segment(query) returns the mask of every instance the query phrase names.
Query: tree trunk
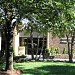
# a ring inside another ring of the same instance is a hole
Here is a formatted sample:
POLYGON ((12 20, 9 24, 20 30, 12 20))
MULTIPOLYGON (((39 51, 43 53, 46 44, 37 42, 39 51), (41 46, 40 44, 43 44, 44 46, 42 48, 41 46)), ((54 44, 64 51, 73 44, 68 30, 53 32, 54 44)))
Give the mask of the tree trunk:
POLYGON ((73 56, 73 52, 74 40, 74 32, 73 35, 70 37, 72 37, 71 40, 71 46, 70 48, 69 36, 67 34, 67 38, 68 48, 69 60, 70 63, 74 61, 72 60, 73 56))
POLYGON ((70 35, 66 35, 67 39, 68 50, 69 60, 70 63, 71 59, 70 48, 69 36, 70 35))
POLYGON ((13 70, 13 55, 12 42, 12 38, 11 31, 8 30, 8 32, 6 32, 6 66, 5 70, 13 70))
POLYGON ((34 50, 33 41, 33 33, 32 35, 33 31, 33 27, 31 25, 31 31, 30 35, 31 41, 31 52, 32 60, 34 60, 34 51, 33 48, 34 50))
POLYGON ((71 53, 70 58, 70 62, 73 62, 72 58, 73 60, 73 52, 74 40, 74 33, 73 33, 71 41, 71 52, 70 50, 71 53))
POLYGON ((44 59, 44 53, 43 55, 44 51, 44 35, 43 33, 43 37, 42 48, 38 59, 38 61, 41 56, 42 54, 43 56, 43 61, 44 59))
POLYGON ((37 60, 38 51, 39 43, 39 35, 37 35, 37 48, 36 55, 35 59, 37 60))
POLYGON ((13 50, 12 46, 13 36, 13 30, 12 30, 10 21, 6 21, 8 22, 5 24, 7 24, 7 28, 5 30, 6 43, 6 65, 5 70, 13 70, 13 50))
POLYGON ((5 35, 5 43, 6 41, 5 46, 6 44, 5 48, 6 50, 5 51, 6 59, 6 63, 5 70, 13 70, 13 49, 12 45, 13 41, 13 31, 16 25, 15 23, 17 22, 12 20, 15 18, 14 14, 12 10, 14 8, 10 8, 11 11, 9 11, 7 7, 4 7, 3 12, 4 10, 4 14, 5 18, 4 16, 5 20, 4 23, 3 28, 5 35), (9 13, 11 14, 8 14, 9 13))
POLYGON ((44 41, 45 37, 43 33, 43 42, 42 49, 43 61, 45 57, 44 54, 44 41))

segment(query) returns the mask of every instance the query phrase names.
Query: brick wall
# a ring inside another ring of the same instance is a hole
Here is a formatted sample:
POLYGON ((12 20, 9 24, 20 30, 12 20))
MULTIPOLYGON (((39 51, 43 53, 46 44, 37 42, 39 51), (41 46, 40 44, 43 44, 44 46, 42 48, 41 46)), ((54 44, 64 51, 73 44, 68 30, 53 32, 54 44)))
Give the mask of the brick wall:
MULTIPOLYGON (((67 44, 61 44, 60 41, 59 37, 52 37, 51 33, 50 35, 49 33, 49 42, 48 40, 49 44, 49 48, 54 47, 54 48, 58 48, 62 51, 60 52, 63 53, 63 50, 65 47, 68 53, 67 44)), ((74 45, 74 53, 75 51, 75 43, 74 45)))

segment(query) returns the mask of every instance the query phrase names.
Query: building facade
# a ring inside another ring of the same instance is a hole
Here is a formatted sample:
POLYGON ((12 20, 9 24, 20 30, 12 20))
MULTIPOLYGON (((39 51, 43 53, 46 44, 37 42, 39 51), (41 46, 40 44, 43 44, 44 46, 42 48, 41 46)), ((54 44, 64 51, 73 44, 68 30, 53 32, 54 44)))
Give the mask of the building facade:
MULTIPOLYGON (((18 34, 16 29, 15 27, 14 33, 13 37, 14 35, 13 40, 13 48, 15 52, 15 54, 16 56, 21 55, 28 55, 29 54, 30 56, 31 52, 31 41, 30 34, 24 34, 24 32, 19 32, 18 34)), ((43 35, 41 34, 39 34, 39 37, 37 32, 33 32, 33 42, 34 50, 34 54, 36 54, 36 52, 38 41, 39 39, 39 44, 38 48, 39 52, 38 55, 40 53, 42 46, 43 42, 42 44, 43 39, 43 35)), ((44 40, 45 45, 44 46, 46 49, 47 45, 47 37, 45 37, 44 40)))
MULTIPOLYGON (((31 37, 30 39, 30 34, 24 34, 24 32, 20 32, 18 33, 16 28, 15 28, 13 36, 14 36, 13 39, 13 48, 15 52, 16 57, 17 56, 20 55, 18 56, 23 55, 30 55, 31 53, 31 39, 30 41, 31 37)), ((65 38, 53 37, 51 33, 47 33, 47 34, 44 39, 44 49, 47 48, 52 48, 52 47, 56 49, 57 48, 59 48, 61 53, 63 53, 64 48, 65 48, 67 53, 68 51, 67 42, 67 38, 65 38)), ((39 50, 38 54, 40 54, 41 48, 42 50, 43 40, 43 35, 41 34, 39 34, 39 37, 37 32, 33 32, 33 40, 34 50, 34 54, 36 54, 37 44, 38 46, 38 39, 39 41, 38 52, 39 50)), ((74 50, 75 48, 75 43, 74 45, 74 50)), ((71 39, 70 38, 70 40, 71 40, 71 39)))

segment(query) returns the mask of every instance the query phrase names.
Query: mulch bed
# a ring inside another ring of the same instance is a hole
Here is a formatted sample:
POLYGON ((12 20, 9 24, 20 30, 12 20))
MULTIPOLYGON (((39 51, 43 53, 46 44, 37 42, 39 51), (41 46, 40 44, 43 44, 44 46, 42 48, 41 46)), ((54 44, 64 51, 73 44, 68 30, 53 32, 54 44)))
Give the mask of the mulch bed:
POLYGON ((0 75, 20 75, 21 73, 21 71, 19 70, 14 70, 10 71, 12 70, 8 70, 6 71, 2 70, 1 72, 0 70, 0 75))
POLYGON ((70 58, 67 56, 69 55, 62 56, 64 55, 58 55, 56 56, 55 57, 55 58, 66 59, 70 58))
MULTIPOLYGON (((56 55, 54 58, 66 59, 69 59, 69 56, 67 55, 56 55)), ((75 59, 75 55, 74 54, 73 59, 75 59)))

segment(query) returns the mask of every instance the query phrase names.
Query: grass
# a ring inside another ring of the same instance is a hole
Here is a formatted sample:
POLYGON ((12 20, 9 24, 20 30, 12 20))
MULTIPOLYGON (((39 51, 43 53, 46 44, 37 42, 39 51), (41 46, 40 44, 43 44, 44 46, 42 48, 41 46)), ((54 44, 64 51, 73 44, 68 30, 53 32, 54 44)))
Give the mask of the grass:
MULTIPOLYGON (((16 63, 14 64, 14 68, 17 69, 22 70, 22 74, 20 75, 75 75, 75 63, 71 63, 59 62, 27 62, 23 63, 16 63)), ((1 64, 0 66, 1 68, 1 64)))
POLYGON ((23 71, 24 72, 20 75, 75 75, 75 64, 73 63, 67 63, 63 62, 65 63, 61 62, 27 62, 25 63, 17 63, 13 66, 17 69, 19 69, 23 71))

